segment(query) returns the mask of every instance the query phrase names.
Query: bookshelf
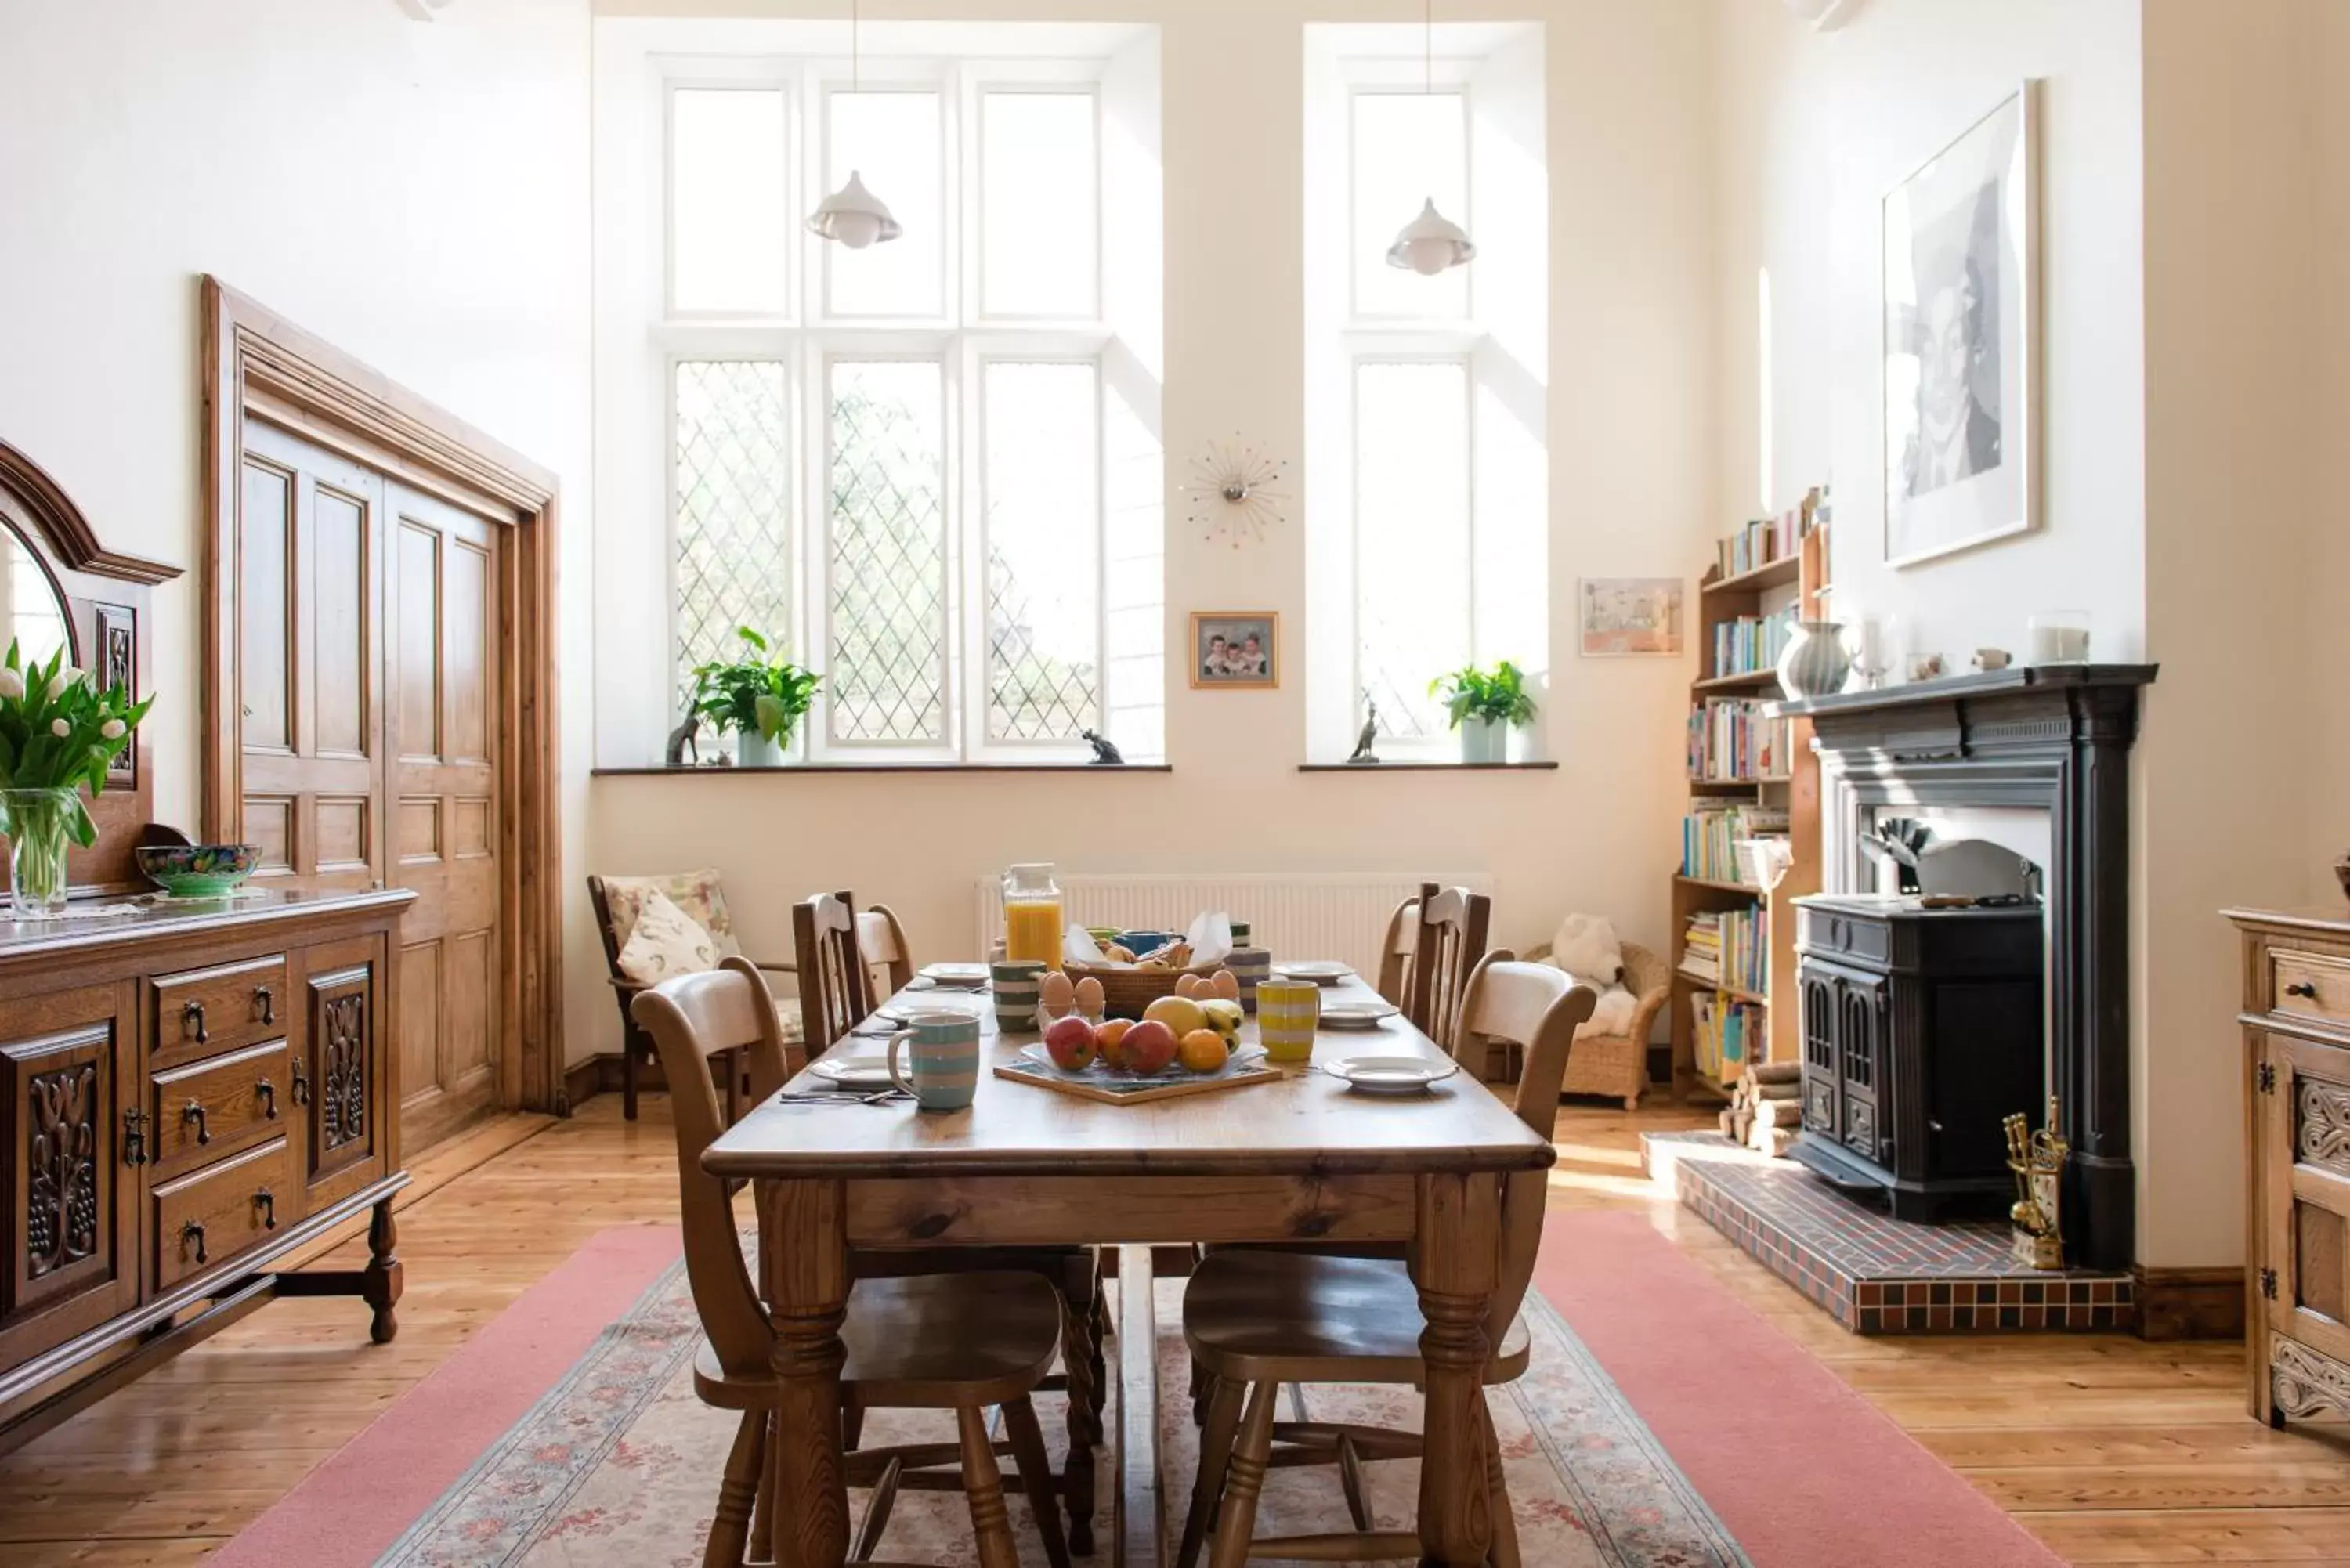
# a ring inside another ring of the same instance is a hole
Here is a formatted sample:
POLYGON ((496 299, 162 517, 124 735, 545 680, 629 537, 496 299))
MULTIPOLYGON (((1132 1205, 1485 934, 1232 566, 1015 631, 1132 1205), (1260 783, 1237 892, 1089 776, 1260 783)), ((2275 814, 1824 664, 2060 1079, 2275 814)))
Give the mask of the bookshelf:
POLYGON ((1823 618, 1829 519, 1825 493, 1814 490, 1796 509, 1724 539, 1699 589, 1700 671, 1690 689, 1690 751, 1682 860, 1671 880, 1671 1050, 1675 1094, 1728 1096, 1728 1082, 1744 1063, 1798 1060, 1801 1023, 1795 1001, 1793 898, 1820 888, 1819 771, 1807 720, 1769 721, 1760 705, 1780 696, 1772 663, 1778 645, 1766 625, 1773 618, 1823 618), (1789 841, 1788 868, 1771 888, 1756 887, 1736 859, 1734 838, 1783 832, 1789 841), (1700 1008, 1720 1025, 1734 1017, 1738 1023, 1737 1061, 1715 1064, 1717 1046, 1700 1051, 1700 1008), (1723 759, 1730 747, 1729 777, 1700 776, 1723 759), (1756 724, 1784 726, 1758 741, 1756 724), (1709 833, 1692 835, 1691 823, 1706 824, 1709 833))

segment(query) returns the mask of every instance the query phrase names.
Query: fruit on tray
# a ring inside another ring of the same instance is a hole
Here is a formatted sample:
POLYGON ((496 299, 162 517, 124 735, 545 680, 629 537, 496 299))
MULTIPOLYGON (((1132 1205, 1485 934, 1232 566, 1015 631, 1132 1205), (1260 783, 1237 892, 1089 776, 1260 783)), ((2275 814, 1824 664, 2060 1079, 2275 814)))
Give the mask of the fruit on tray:
POLYGON ((1222 1070, 1230 1059, 1231 1050, 1223 1035, 1211 1028, 1203 1027, 1185 1034, 1180 1042, 1178 1058, 1184 1069, 1198 1073, 1214 1073, 1222 1070))
POLYGON ((1223 1039, 1228 1047, 1235 1044, 1246 1015, 1240 1002, 1219 998, 1211 998, 1200 1003, 1206 1027, 1217 1033, 1223 1039))
POLYGON ((1183 1035, 1205 1025, 1205 1015, 1199 1002, 1188 997, 1170 996, 1154 999, 1146 1006, 1143 1015, 1144 1021, 1157 1021, 1170 1031, 1171 1039, 1178 1040, 1183 1035))
POLYGON ((1172 1063, 1178 1052, 1178 1036, 1171 1027, 1161 1019, 1145 1018, 1127 1031, 1121 1042, 1120 1054, 1124 1070, 1139 1075, 1152 1075, 1162 1071, 1172 1063))
POLYGON ((1095 1059, 1097 1049, 1094 1027, 1082 1017, 1072 1014, 1055 1020, 1045 1032, 1044 1043, 1055 1065, 1067 1070, 1081 1070, 1090 1066, 1095 1059))
POLYGON ((1093 1026, 1097 1052, 1102 1061, 1113 1070, 1123 1066, 1122 1041, 1132 1027, 1134 1020, 1112 1019, 1093 1026))

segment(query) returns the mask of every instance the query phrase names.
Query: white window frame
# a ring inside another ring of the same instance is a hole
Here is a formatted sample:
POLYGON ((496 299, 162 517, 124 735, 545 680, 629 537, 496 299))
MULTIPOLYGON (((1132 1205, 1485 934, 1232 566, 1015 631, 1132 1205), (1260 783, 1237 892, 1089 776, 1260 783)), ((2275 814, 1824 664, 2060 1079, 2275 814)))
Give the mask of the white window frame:
POLYGON ((660 183, 660 318, 650 330, 663 378, 657 404, 663 423, 666 591, 664 667, 675 673, 679 657, 677 365, 685 360, 782 362, 794 396, 789 525, 796 551, 788 567, 792 644, 796 660, 826 671, 832 669, 829 389, 832 367, 843 361, 918 360, 941 366, 946 572, 941 616, 942 737, 903 740, 841 739, 825 686, 795 739, 811 763, 972 764, 1084 761, 1092 753, 1082 741, 992 739, 988 732, 985 449, 981 376, 987 362, 1084 363, 1094 369, 1094 662, 1099 722, 1112 710, 1108 646, 1107 450, 1110 329, 1101 317, 1107 295, 1102 88, 1107 60, 868 60, 858 76, 864 91, 938 91, 941 106, 941 183, 944 198, 940 317, 881 317, 833 313, 827 245, 793 223, 785 310, 780 316, 676 311, 670 140, 676 91, 709 88, 780 88, 786 96, 788 213, 810 211, 827 189, 830 98, 851 82, 847 59, 710 59, 664 57, 653 62, 660 105, 654 170, 660 183), (1093 101, 1095 246, 1091 314, 1070 317, 984 316, 978 130, 982 96, 992 91, 1082 93, 1093 101))
MULTIPOLYGON (((1428 67, 1397 58, 1357 58, 1346 60, 1341 67, 1347 86, 1345 117, 1347 234, 1350 238, 1361 232, 1363 216, 1357 205, 1358 165, 1355 130, 1357 101, 1367 96, 1411 97, 1432 91, 1461 99, 1463 194, 1461 210, 1444 214, 1473 235, 1476 231, 1472 171, 1477 156, 1474 106, 1476 61, 1440 57, 1428 67)), ((1346 275, 1349 330, 1452 331, 1477 336, 1477 279, 1474 265, 1466 269, 1467 284, 1461 316, 1431 317, 1366 311, 1360 301, 1359 260, 1350 259, 1346 275)), ((1415 207, 1394 215, 1399 230, 1419 212, 1415 207)))

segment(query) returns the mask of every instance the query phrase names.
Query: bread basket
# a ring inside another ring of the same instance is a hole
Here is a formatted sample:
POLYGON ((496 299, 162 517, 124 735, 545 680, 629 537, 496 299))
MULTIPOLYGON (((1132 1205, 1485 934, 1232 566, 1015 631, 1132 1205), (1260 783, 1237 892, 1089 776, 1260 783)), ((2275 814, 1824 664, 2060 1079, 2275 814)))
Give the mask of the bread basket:
POLYGON ((1186 974, 1207 976, 1224 967, 1221 961, 1198 964, 1181 969, 1142 969, 1130 965, 1106 962, 1097 964, 1065 960, 1064 971, 1073 982, 1087 978, 1096 979, 1103 988, 1105 1015, 1116 1018, 1139 1019, 1151 1002, 1175 994, 1178 981, 1186 974))

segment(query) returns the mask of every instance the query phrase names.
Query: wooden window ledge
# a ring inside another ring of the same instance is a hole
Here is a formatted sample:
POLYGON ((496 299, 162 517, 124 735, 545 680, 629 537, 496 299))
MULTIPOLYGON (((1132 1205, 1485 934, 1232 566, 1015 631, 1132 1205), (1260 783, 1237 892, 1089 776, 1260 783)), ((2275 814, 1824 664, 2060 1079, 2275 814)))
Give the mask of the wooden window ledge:
POLYGON ((1559 764, 1554 760, 1498 763, 1477 763, 1427 761, 1385 761, 1376 763, 1305 763, 1299 766, 1300 773, 1370 774, 1429 771, 1466 772, 1555 771, 1559 764))
POLYGON ((1171 763, 797 763, 775 767, 693 766, 598 767, 591 770, 591 777, 656 777, 686 776, 730 778, 827 774, 1018 774, 1049 773, 1079 774, 1171 774, 1171 763))

